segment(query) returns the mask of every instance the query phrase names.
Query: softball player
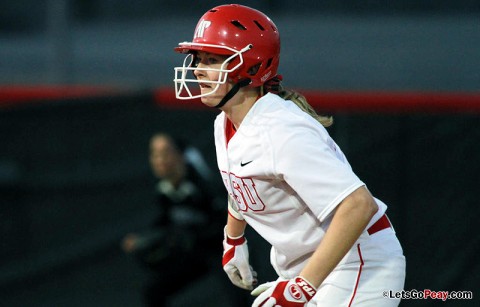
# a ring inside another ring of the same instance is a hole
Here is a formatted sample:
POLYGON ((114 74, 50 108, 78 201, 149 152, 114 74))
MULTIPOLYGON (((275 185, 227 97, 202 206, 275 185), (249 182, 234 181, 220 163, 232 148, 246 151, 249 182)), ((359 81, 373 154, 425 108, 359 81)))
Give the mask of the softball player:
POLYGON ((389 290, 397 291, 403 289, 405 277, 405 260, 401 246, 385 213, 387 206, 381 201, 373 197, 362 181, 356 176, 343 153, 325 129, 333 119, 317 115, 300 94, 283 89, 277 70, 279 64, 280 42, 278 29, 266 15, 254 9, 239 5, 222 5, 209 10, 199 19, 192 41, 179 44, 175 51, 187 54, 183 66, 175 68, 176 97, 180 99, 200 98, 205 105, 218 108, 222 111, 215 120, 214 131, 218 167, 229 196, 228 205, 229 213, 224 233, 223 267, 231 281, 239 287, 252 290, 257 283, 256 274, 250 265, 247 241, 243 236, 247 223, 271 244, 271 263, 279 276, 278 280, 258 286, 251 294, 257 296, 252 306, 397 306, 400 301, 383 298, 383 292, 389 290))

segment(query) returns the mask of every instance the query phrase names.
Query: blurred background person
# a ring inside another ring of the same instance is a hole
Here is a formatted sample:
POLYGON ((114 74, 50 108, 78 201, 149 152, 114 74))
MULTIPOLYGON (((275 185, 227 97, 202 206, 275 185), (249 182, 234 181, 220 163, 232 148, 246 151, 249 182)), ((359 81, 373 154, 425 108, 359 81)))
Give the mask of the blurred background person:
POLYGON ((212 265, 211 258, 216 260, 221 252, 217 237, 223 221, 223 216, 215 204, 215 198, 210 180, 210 172, 199 151, 192 147, 187 148, 183 142, 165 133, 157 133, 151 137, 149 161, 153 174, 158 180, 155 186, 156 202, 158 209, 158 215, 149 229, 143 231, 127 234, 122 241, 122 248, 127 254, 131 254, 144 266, 148 269, 150 275, 144 290, 145 305, 150 306, 166 306, 170 298, 197 280, 210 272, 212 265))

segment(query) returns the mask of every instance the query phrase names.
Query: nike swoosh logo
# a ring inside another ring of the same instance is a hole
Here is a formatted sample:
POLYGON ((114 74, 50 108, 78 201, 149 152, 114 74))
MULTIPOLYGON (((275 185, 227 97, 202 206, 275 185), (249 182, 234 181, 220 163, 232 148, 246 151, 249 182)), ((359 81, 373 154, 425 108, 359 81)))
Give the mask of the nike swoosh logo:
POLYGON ((241 167, 243 167, 247 165, 252 162, 254 161, 252 160, 249 161, 244 163, 242 161, 240 164, 241 167))

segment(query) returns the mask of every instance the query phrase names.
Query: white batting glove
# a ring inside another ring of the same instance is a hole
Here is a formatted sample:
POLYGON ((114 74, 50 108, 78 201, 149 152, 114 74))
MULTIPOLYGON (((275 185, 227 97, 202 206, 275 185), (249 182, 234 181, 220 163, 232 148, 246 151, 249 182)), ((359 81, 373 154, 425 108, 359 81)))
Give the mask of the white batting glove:
POLYGON ((267 282, 262 284, 258 286, 252 291, 251 290, 251 295, 256 297, 273 286, 277 284, 278 281, 270 281, 272 282, 267 282))
POLYGON ((304 307, 313 297, 316 293, 316 289, 307 281, 303 277, 298 276, 290 280, 272 282, 263 284, 250 293, 255 296, 258 295, 253 304, 252 307, 304 307))
POLYGON ((239 237, 232 238, 227 235, 225 230, 223 244, 224 249, 222 263, 224 270, 233 284, 241 288, 248 290, 252 290, 254 285, 257 283, 257 274, 249 264, 249 253, 247 243, 247 241, 243 235, 239 237))

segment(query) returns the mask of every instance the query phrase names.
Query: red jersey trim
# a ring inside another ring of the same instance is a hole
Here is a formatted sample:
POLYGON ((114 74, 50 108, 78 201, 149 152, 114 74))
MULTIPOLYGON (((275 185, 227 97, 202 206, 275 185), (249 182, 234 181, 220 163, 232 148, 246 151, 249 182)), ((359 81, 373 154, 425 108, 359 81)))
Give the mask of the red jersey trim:
POLYGON ((225 133, 227 147, 231 138, 235 135, 236 131, 236 130, 232 122, 227 118, 226 119, 225 133))

